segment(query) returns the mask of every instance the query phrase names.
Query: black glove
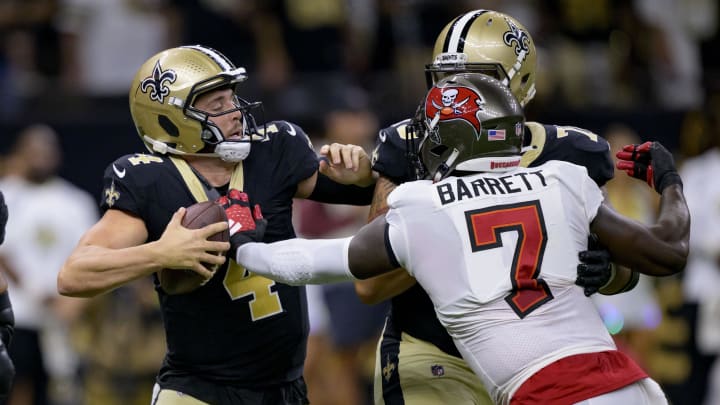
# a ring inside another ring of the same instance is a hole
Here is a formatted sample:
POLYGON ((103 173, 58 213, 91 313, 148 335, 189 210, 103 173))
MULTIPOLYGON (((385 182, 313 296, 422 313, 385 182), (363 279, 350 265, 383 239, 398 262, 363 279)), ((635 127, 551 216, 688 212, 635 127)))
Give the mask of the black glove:
POLYGON ((8 291, 4 291, 3 293, 0 293, 0 339, 6 348, 9 348, 14 334, 14 327, 15 323, 14 314, 8 291))
POLYGON ((658 142, 646 142, 642 144, 637 144, 625 145, 622 151, 617 152, 616 156, 619 160, 616 165, 618 169, 623 170, 630 176, 646 181, 652 187, 660 194, 668 185, 678 184, 682 185, 681 179, 676 169, 672 155, 667 149, 658 142))
POLYGON ((13 362, 9 355, 6 346, 0 342, 0 403, 4 404, 11 390, 16 372, 13 362))
POLYGON ((597 239, 597 235, 591 234, 588 238, 588 250, 579 253, 579 258, 581 263, 577 265, 577 276, 575 284, 583 287, 585 296, 588 297, 595 293, 611 279, 612 271, 612 265, 609 251, 602 246, 597 239))
POLYGON ((5 234, 5 230, 8 219, 8 209, 6 203, 5 205, 4 196, 0 190, 0 244, 2 244, 4 240, 5 234))
POLYGON ((231 248, 228 252, 232 255, 231 258, 235 260, 237 248, 248 242, 262 242, 267 225, 267 220, 263 218, 259 204, 252 208, 247 194, 236 189, 230 189, 227 196, 222 196, 215 201, 224 208, 229 222, 229 228, 231 248))
POLYGON ((0 294, 0 404, 4 404, 12 386, 15 375, 15 367, 8 353, 14 331, 14 315, 8 292, 6 291, 0 294))

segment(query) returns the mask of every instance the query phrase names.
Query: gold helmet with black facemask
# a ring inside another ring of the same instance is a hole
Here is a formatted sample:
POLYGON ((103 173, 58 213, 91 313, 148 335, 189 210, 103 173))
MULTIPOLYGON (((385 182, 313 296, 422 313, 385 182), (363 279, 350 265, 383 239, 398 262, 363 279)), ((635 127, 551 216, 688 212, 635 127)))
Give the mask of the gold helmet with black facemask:
POLYGON ((533 39, 523 25, 513 18, 505 14, 489 10, 474 10, 459 16, 444 27, 435 43, 432 63, 427 65, 425 71, 429 87, 445 76, 455 73, 472 72, 485 74, 496 78, 508 86, 519 101, 524 106, 535 96, 536 61, 537 57, 533 39))
POLYGON ((168 49, 153 56, 141 66, 133 81, 129 96, 131 114, 138 133, 149 150, 163 154, 216 156, 224 160, 234 162, 244 159, 249 154, 252 135, 258 133, 256 122, 250 111, 261 107, 261 103, 247 101, 235 96, 232 109, 213 114, 197 109, 193 105, 199 96, 210 91, 229 88, 235 90, 238 85, 248 78, 244 68, 236 66, 220 53, 208 47, 196 45, 168 49), (227 140, 221 130, 212 122, 211 118, 236 111, 242 111, 243 135, 240 139, 227 140))

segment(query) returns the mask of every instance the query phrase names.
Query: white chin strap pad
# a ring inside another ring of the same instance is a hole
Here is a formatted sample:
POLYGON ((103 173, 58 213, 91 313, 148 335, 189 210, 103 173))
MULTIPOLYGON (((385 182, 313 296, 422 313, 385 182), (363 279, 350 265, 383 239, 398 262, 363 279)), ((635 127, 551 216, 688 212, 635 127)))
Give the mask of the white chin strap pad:
POLYGON ((219 156, 221 160, 228 162, 239 162, 245 159, 249 155, 251 147, 251 142, 234 142, 226 141, 218 144, 215 148, 215 153, 219 156))

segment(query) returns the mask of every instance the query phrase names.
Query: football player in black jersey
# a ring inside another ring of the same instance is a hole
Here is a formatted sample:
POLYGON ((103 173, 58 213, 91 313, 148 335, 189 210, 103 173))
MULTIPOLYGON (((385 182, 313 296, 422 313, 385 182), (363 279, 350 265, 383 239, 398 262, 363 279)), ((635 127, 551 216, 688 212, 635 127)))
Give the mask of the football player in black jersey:
POLYGON ((302 373, 308 329, 305 289, 279 283, 252 274, 233 261, 215 253, 228 251, 230 243, 207 241, 208 237, 228 228, 228 222, 220 222, 192 231, 181 226, 184 208, 200 201, 238 199, 261 205, 267 224, 265 240, 271 242, 295 237, 291 219, 292 198, 308 198, 323 202, 366 205, 371 201, 374 181, 369 158, 360 146, 333 144, 320 149, 328 160, 321 160, 315 153, 307 135, 297 125, 283 121, 256 123, 252 113, 261 105, 238 97, 238 85, 248 78, 244 68, 236 67, 222 54, 205 46, 185 46, 162 51, 143 63, 130 88, 130 109, 137 131, 151 153, 126 155, 112 162, 105 171, 101 219, 83 237, 58 274, 58 291, 64 295, 82 297, 96 296, 138 278, 153 275, 166 330, 167 350, 153 395, 154 405, 197 404, 307 404, 307 395, 302 373), (157 274, 163 270, 198 274, 196 286, 187 293, 173 294, 165 290, 157 274))
MULTIPOLYGON (((8 290, 8 284, 4 275, 0 272, 0 403, 4 403, 10 392, 15 375, 15 367, 7 352, 14 330, 14 316, 8 290)), ((4 199, 4 196, 0 190, 0 244, 4 243, 6 225, 8 220, 8 209, 4 199)))
MULTIPOLYGON (((356 282, 356 291, 364 302, 371 304, 391 299, 392 306, 377 352, 374 388, 375 402, 379 404, 457 403, 488 404, 492 403, 479 380, 461 358, 452 340, 436 318, 432 303, 426 293, 406 271, 399 270, 379 277, 356 282)), ((443 77, 460 72, 475 72, 492 76, 507 85, 524 107, 535 95, 536 51, 532 38, 523 25, 509 15, 489 10, 474 10, 461 15, 446 25, 436 40, 432 63, 426 66, 426 75, 429 87, 443 77)), ((614 169, 607 142, 592 132, 579 128, 526 122, 524 152, 521 165, 536 166, 551 160, 562 160, 585 166, 593 179, 600 187, 613 177, 614 169)), ((386 197, 399 184, 416 178, 415 169, 406 163, 407 146, 417 141, 406 131, 411 120, 406 119, 380 131, 376 148, 372 154, 373 169, 379 173, 369 219, 382 214, 387 210, 386 197)), ((602 293, 617 293, 633 287, 638 275, 623 269, 609 282, 610 272, 609 257, 603 249, 583 252, 585 263, 580 263, 578 281, 589 295, 603 286, 602 293)), ((462 102, 448 96, 447 107, 462 102)))

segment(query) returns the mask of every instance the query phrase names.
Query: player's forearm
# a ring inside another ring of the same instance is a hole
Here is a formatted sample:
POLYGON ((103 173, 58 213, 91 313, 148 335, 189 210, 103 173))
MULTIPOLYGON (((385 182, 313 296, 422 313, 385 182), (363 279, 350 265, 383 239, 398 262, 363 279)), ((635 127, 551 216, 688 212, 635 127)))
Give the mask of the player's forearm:
POLYGON ((679 271, 683 269, 687 259, 689 248, 690 214, 683 194, 681 185, 673 185, 665 188, 660 201, 660 209, 658 218, 655 225, 652 229, 654 235, 665 243, 666 248, 659 252, 654 252, 656 257, 665 265, 669 266, 679 271))
POLYGON ((307 198, 311 200, 331 204, 364 205, 370 204, 373 194, 374 188, 372 184, 366 186, 350 185, 341 184, 322 174, 319 174, 314 188, 312 192, 307 198))
POLYGON ((156 241, 147 244, 121 249, 112 249, 96 246, 81 246, 70 256, 58 274, 58 292, 62 295, 78 297, 92 297, 109 291, 129 282, 156 272, 164 268, 155 251, 156 241))
POLYGON ((375 185, 373 196, 368 215, 368 222, 370 222, 380 215, 384 215, 388 210, 387 199, 388 195, 398 186, 396 184, 386 177, 380 175, 375 185))
POLYGON ((246 243, 238 248, 236 254, 236 262, 254 273, 290 285, 321 284, 354 280, 355 278, 350 271, 348 261, 348 249, 351 237, 338 239, 318 239, 314 240, 298 239, 292 239, 269 244, 259 243, 246 243))
POLYGON ((634 234, 630 230, 628 239, 623 247, 627 250, 628 254, 618 260, 622 264, 644 274, 656 276, 665 276, 675 274, 683 270, 685 266, 689 250, 689 232, 690 216, 682 191, 681 185, 672 185, 665 188, 662 195, 658 219, 652 226, 639 229, 634 234))
MULTIPOLYGON (((356 293, 362 302, 366 304, 373 305, 389 299, 404 292, 416 283, 415 279, 410 276, 402 267, 384 274, 362 280, 355 281, 355 287, 356 293)), ((368 223, 381 215, 385 215, 389 208, 387 204, 387 196, 398 186, 393 181, 384 176, 380 176, 377 181, 374 192, 373 197, 368 216, 368 223)))
POLYGON ((363 280, 356 280, 355 285, 356 293, 362 302, 369 305, 373 305, 385 301, 394 297, 409 289, 416 284, 416 280, 411 276, 402 267, 385 274, 363 280))

